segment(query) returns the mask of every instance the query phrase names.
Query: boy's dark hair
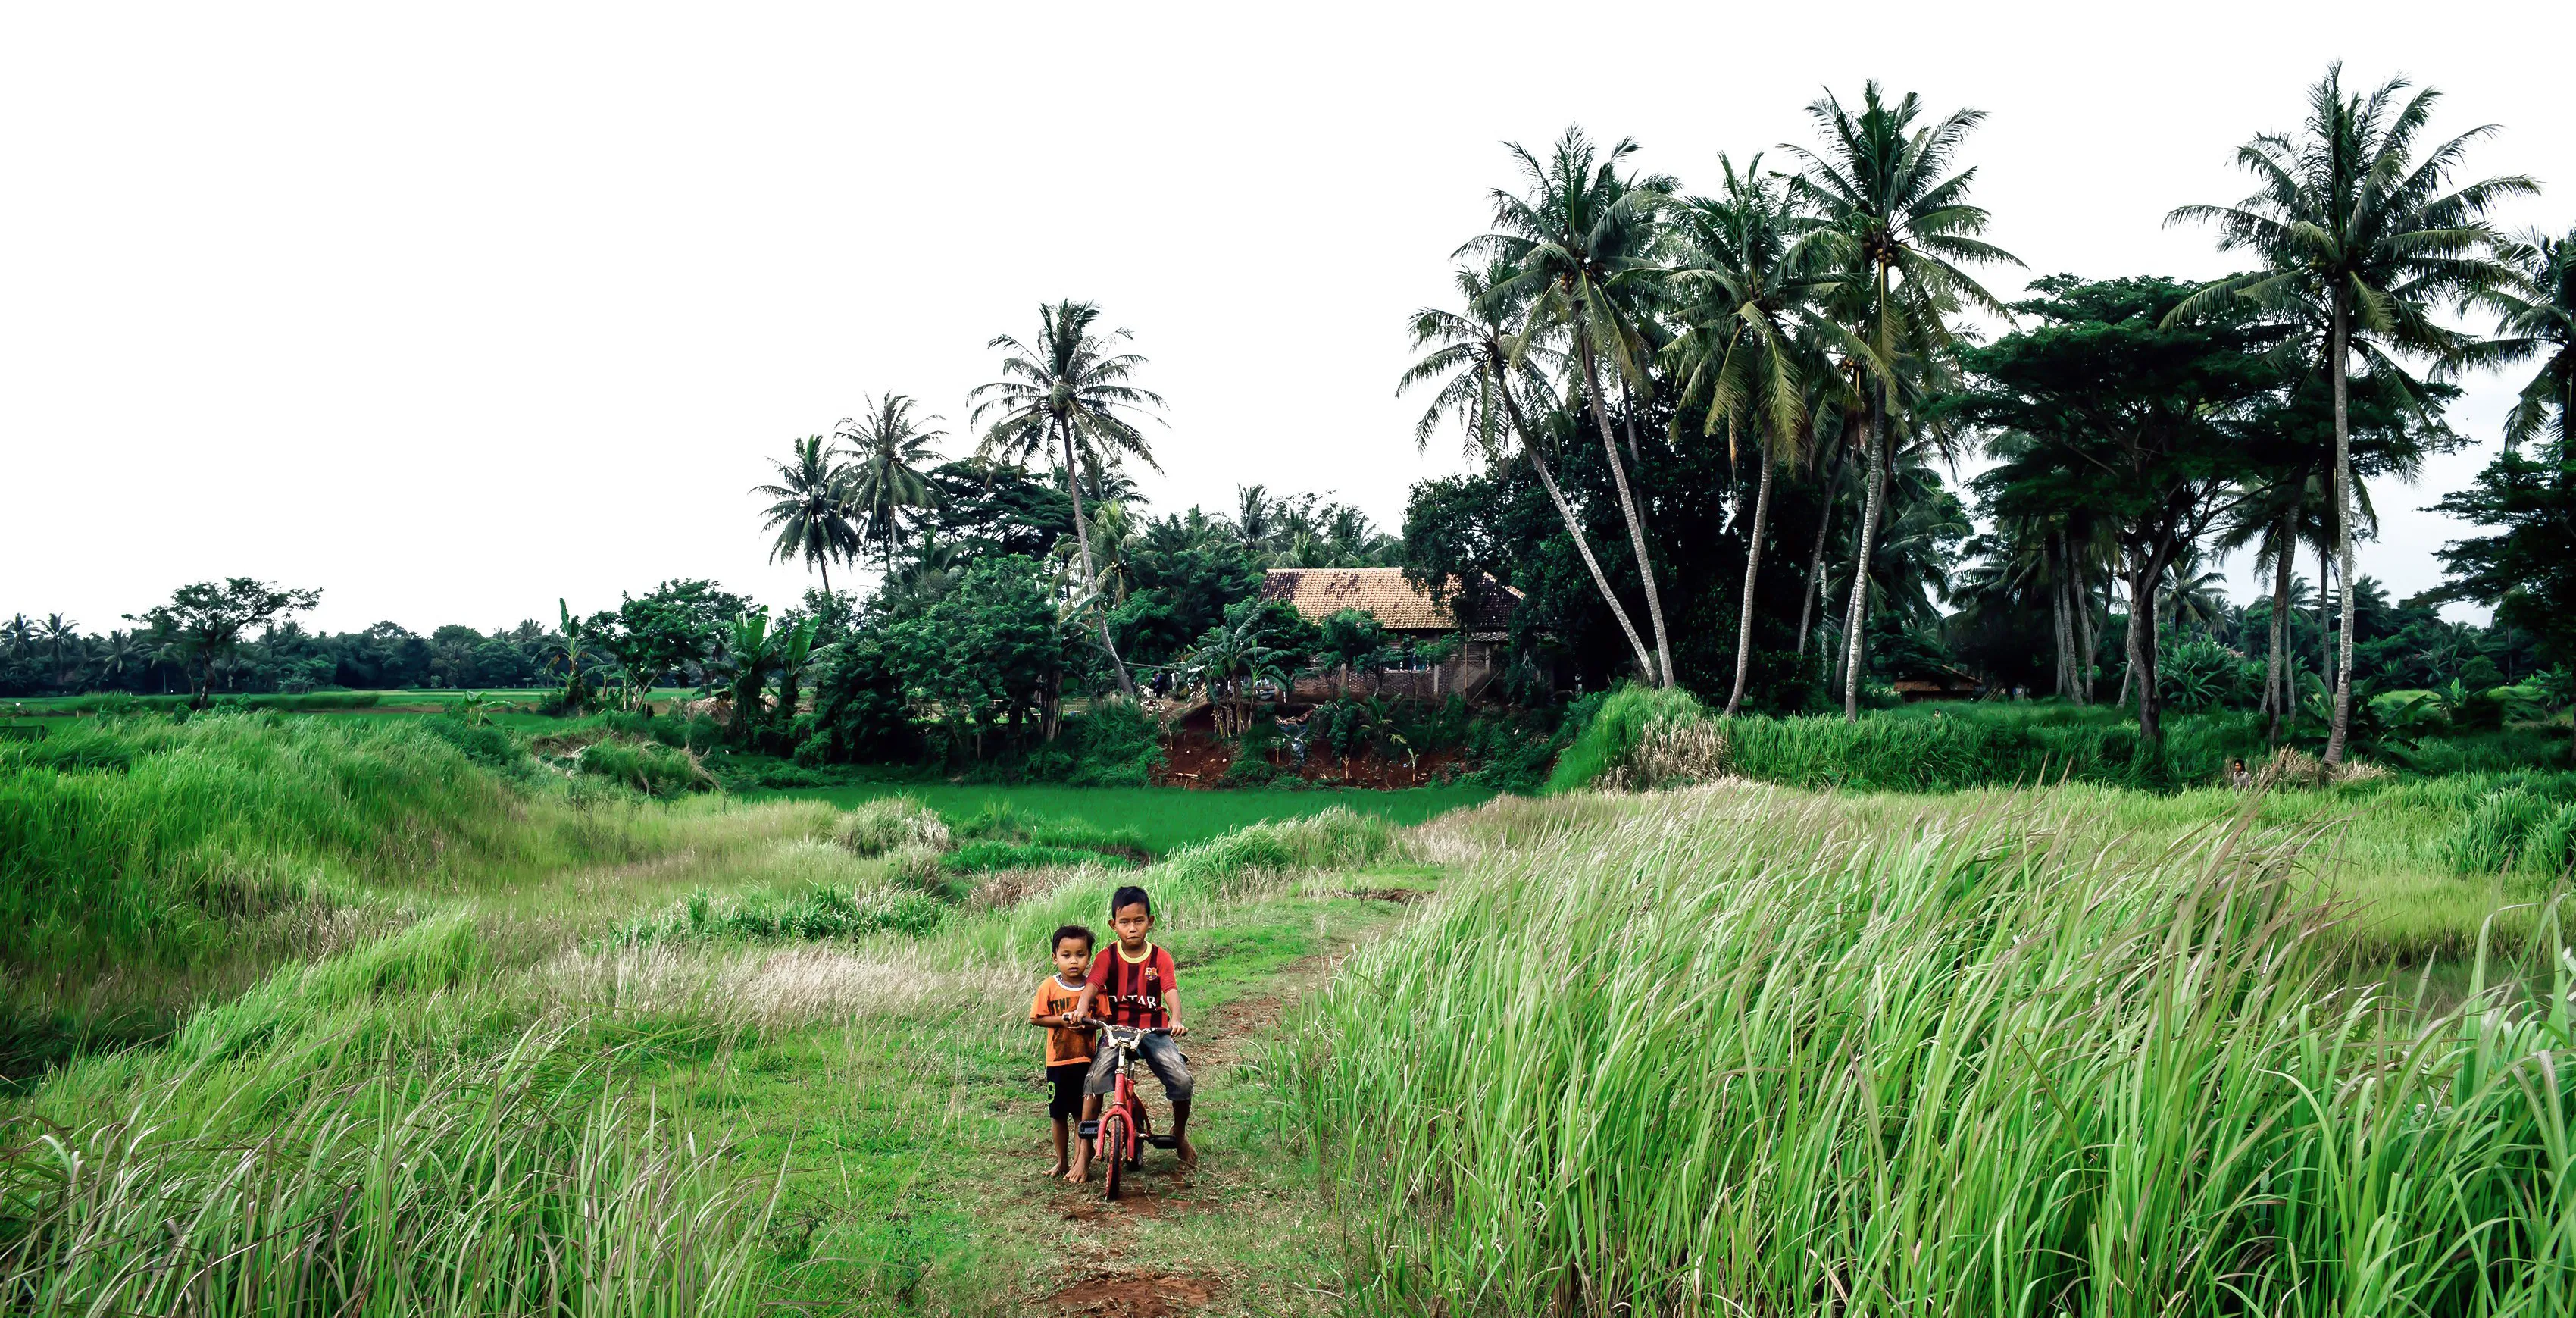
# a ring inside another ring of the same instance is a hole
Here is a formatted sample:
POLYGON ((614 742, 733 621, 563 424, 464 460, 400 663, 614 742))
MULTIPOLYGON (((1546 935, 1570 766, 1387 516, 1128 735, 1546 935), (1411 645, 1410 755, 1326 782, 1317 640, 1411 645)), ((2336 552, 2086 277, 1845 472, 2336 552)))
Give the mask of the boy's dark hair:
POLYGON ((1066 939, 1080 939, 1087 949, 1096 947, 1096 939, 1092 931, 1085 926, 1068 924, 1057 929, 1049 941, 1048 946, 1051 954, 1066 939))
POLYGON ((1116 889, 1110 901, 1110 913, 1113 920, 1119 911, 1130 905, 1143 905, 1149 917, 1153 914, 1149 896, 1143 888, 1127 884, 1116 889))

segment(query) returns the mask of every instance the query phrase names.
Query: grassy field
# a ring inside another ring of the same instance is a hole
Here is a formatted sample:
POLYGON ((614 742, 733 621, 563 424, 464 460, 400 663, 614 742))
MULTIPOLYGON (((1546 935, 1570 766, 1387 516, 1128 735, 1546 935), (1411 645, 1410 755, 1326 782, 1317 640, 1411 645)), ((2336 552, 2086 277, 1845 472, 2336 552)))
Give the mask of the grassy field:
POLYGON ((2372 780, 2262 795, 2099 785, 1864 795, 1732 782, 1650 795, 1582 791, 1447 811, 1438 795, 912 789, 937 815, 882 796, 659 799, 497 752, 437 722, 243 715, 94 725, 0 748, 0 841, 16 1018, 49 1048, 0 1109, 0 1290, 12 1312, 253 1314, 1304 1313, 2566 1313, 2576 1276, 2576 1046, 2548 876, 2472 847, 2550 782, 2372 780), (1056 923, 1102 924, 1111 885, 1147 885, 1188 986, 1204 1168, 1187 1176, 1158 1157, 1127 1205, 1049 1181, 1037 1035, 1022 1020, 1056 923), (43 1029, 116 1002, 165 1022, 133 1036, 43 1029), (1081 848, 1150 836, 1152 865, 1081 848), (961 868, 960 859, 1018 845, 1027 864, 961 868))
POLYGON ((1384 818, 1399 825, 1416 824, 1455 808, 1475 805, 1493 797, 1492 791, 1470 787, 1430 787, 1387 792, 1251 790, 1197 791, 1178 788, 1079 788, 1042 785, 1004 786, 935 783, 931 784, 877 784, 756 794, 755 799, 809 799, 847 808, 869 800, 898 795, 916 797, 956 823, 988 811, 1005 808, 1042 817, 1080 820, 1102 828, 1134 831, 1157 853, 1256 823, 1307 817, 1335 807, 1384 818))

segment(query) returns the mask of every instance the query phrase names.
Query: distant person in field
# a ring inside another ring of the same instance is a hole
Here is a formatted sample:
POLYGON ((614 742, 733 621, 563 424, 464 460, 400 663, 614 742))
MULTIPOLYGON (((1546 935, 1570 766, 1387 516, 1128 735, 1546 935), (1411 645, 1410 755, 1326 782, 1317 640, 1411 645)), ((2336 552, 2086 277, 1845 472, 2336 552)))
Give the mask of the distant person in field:
MULTIPOLYGON (((1074 1013, 1076 1019, 1170 1033, 1146 1033, 1138 1052, 1164 1088, 1172 1107, 1172 1133, 1176 1153, 1184 1165, 1195 1166, 1198 1157, 1186 1134, 1192 1099, 1192 1078, 1175 1040, 1185 1036, 1175 965, 1168 951, 1149 941, 1155 922, 1149 896, 1140 886, 1121 886, 1111 895, 1110 912, 1115 941, 1099 953, 1091 966, 1074 1013)), ((1100 1097, 1115 1091, 1110 1049, 1098 1049, 1086 1083, 1086 1117, 1096 1112, 1100 1097)), ((1087 1174, 1089 1146, 1078 1144, 1070 1179, 1079 1181, 1087 1174)))
POLYGON ((2230 778, 2233 785, 2240 790, 2249 790, 2255 786, 2256 780, 2243 758, 2238 757, 2232 760, 2230 768, 2230 778))
POLYGON ((1076 1012, 1086 987, 1086 970, 1096 939, 1087 926, 1069 925, 1057 928, 1050 943, 1055 972, 1040 985, 1030 1009, 1030 1025, 1047 1030, 1043 1056, 1051 1092, 1049 1112, 1053 1128, 1055 1159, 1048 1177, 1068 1176, 1068 1147, 1074 1121, 1082 1115, 1084 1079, 1091 1068, 1095 1052, 1091 1029, 1076 1012))

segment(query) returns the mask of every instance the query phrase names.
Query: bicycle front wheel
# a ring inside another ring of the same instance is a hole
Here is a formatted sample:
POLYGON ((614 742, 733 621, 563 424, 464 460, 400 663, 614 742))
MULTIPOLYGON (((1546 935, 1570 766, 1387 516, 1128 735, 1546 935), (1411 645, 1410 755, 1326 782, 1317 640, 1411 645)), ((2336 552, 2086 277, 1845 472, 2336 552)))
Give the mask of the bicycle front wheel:
POLYGON ((1121 1199, 1123 1191, 1123 1174, 1127 1164, 1131 1140, 1127 1119, 1123 1114, 1112 1112, 1101 1117, 1098 1128, 1101 1158, 1105 1160, 1104 1190, 1106 1199, 1113 1201, 1121 1199))

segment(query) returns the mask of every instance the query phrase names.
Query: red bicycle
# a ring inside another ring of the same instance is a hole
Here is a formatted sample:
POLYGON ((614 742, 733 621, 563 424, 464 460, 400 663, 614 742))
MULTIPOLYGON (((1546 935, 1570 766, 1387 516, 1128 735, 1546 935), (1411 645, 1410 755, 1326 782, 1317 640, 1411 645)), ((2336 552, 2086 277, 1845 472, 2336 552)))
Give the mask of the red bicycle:
POLYGON ((1132 1026, 1104 1025, 1099 1045, 1109 1051, 1114 1078, 1114 1091, 1105 1097, 1100 1117, 1079 1123, 1079 1135, 1093 1142, 1094 1159, 1103 1165, 1105 1198, 1116 1201, 1123 1196, 1123 1172, 1141 1166, 1142 1151, 1148 1146, 1167 1149, 1175 1146, 1174 1137, 1152 1134, 1149 1114, 1136 1093, 1130 1071, 1146 1033, 1168 1034, 1167 1030, 1148 1031, 1132 1026))

